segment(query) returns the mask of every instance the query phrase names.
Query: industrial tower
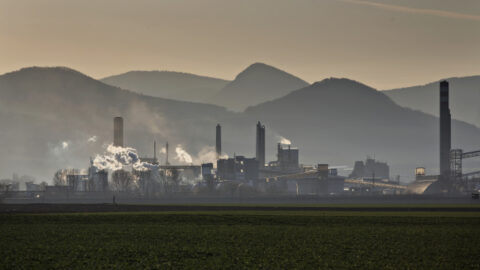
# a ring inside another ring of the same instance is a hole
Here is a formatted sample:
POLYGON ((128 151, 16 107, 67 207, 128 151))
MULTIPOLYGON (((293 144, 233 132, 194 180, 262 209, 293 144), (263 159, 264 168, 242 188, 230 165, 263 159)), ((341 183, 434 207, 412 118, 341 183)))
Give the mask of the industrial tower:
POLYGON ((450 179, 450 162, 451 140, 451 116, 449 106, 449 83, 446 81, 441 81, 440 84, 440 176, 442 180, 446 180, 450 179))
POLYGON ((256 129, 256 158, 258 161, 260 169, 261 168, 263 168, 265 164, 265 126, 260 124, 260 120, 257 124, 256 129))
POLYGON ((121 117, 115 117, 114 120, 114 146, 120 147, 124 147, 123 134, 123 118, 121 117))
POLYGON ((218 160, 221 156, 222 149, 221 148, 221 128, 220 124, 217 124, 216 129, 216 157, 218 160))

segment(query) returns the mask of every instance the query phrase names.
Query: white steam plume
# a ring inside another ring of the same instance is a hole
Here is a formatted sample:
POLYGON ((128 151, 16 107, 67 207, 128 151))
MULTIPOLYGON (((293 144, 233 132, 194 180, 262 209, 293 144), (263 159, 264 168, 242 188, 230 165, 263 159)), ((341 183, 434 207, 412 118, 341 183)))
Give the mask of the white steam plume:
POLYGON ((140 161, 138 154, 136 149, 128 147, 124 147, 114 146, 110 144, 103 155, 98 155, 94 158, 93 162, 93 166, 100 170, 110 170, 114 171, 126 168, 132 168, 136 170, 141 170, 152 169, 157 165, 155 165, 140 161))
POLYGON ((69 142, 65 141, 63 141, 61 145, 62 145, 62 149, 66 150, 66 148, 67 150, 69 146, 69 142))
POLYGON ((352 168, 347 165, 340 165, 338 166, 329 166, 330 169, 336 169, 346 171, 351 171, 354 169, 352 168))
POLYGON ((278 135, 277 136, 279 143, 283 144, 284 145, 291 145, 291 141, 288 139, 282 136, 278 135))
MULTIPOLYGON (((214 163, 215 165, 217 158, 217 154, 214 147, 212 146, 207 146, 202 148, 194 159, 195 163, 199 164, 206 163, 214 163)), ((223 159, 229 158, 228 157, 228 155, 224 154, 223 154, 218 158, 223 159)))
POLYGON ((97 141, 98 137, 95 135, 91 137, 86 141, 89 143, 95 143, 97 141))
POLYGON ((175 159, 180 162, 183 163, 191 164, 193 161, 193 160, 191 156, 187 151, 183 149, 182 145, 178 144, 180 145, 177 145, 175 151, 176 151, 176 155, 175 159))
POLYGON ((65 154, 69 149, 70 143, 70 141, 60 141, 59 143, 55 144, 49 144, 50 151, 56 156, 60 156, 65 154))

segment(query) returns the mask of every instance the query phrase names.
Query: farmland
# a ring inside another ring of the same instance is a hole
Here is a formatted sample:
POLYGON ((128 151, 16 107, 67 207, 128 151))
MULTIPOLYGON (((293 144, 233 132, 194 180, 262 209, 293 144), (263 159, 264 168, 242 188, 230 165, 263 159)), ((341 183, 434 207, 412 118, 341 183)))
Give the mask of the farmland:
POLYGON ((88 269, 92 268, 127 269, 160 269, 173 268, 201 269, 230 268, 237 269, 258 268, 281 269, 293 268, 304 269, 312 268, 415 269, 421 268, 458 269, 480 268, 478 253, 480 249, 480 215, 479 211, 451 212, 390 212, 386 209, 381 211, 283 211, 228 211, 95 213, 0 214, 0 267, 4 269, 88 269))

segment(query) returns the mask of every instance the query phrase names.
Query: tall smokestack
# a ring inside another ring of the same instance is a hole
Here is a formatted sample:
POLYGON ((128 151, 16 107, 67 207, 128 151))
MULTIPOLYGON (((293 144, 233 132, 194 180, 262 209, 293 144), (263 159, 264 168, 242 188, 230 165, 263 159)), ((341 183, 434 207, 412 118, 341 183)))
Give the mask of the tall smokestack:
POLYGON ((256 131, 256 159, 258 160, 260 169, 261 168, 263 168, 265 164, 265 126, 260 124, 260 120, 257 124, 256 131))
POLYGON ((169 145, 167 141, 166 143, 166 160, 165 165, 169 165, 168 156, 169 158, 169 145))
POLYGON ((219 159, 220 158, 222 149, 221 148, 221 128, 220 124, 217 124, 216 129, 216 151, 217 159, 219 159))
POLYGON ((445 180, 449 179, 450 175, 450 162, 451 140, 451 116, 449 106, 449 83, 446 81, 441 81, 440 84, 440 174, 441 178, 445 180))
POLYGON ((124 147, 123 134, 123 118, 121 117, 115 117, 114 120, 114 146, 124 147))
POLYGON ((154 139, 153 157, 153 158, 156 162, 156 142, 154 139))

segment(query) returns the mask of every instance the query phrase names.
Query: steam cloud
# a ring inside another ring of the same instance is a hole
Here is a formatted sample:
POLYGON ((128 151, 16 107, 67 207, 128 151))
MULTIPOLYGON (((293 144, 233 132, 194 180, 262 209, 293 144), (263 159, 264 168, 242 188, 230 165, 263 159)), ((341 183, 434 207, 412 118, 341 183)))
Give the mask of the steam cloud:
POLYGON ((61 141, 57 144, 49 144, 50 151, 56 156, 61 156, 65 154, 69 149, 70 143, 70 141, 61 141))
MULTIPOLYGON (((199 164, 204 163, 213 163, 215 164, 217 159, 217 155, 214 147, 212 146, 206 146, 200 150, 197 156, 197 157, 194 158, 194 161, 199 164)), ((228 158, 228 155, 224 154, 223 154, 218 158, 224 159, 228 158)))
MULTIPOLYGON (((216 164, 217 156, 214 146, 206 146, 201 149, 196 155, 191 154, 186 151, 180 143, 175 148, 175 155, 173 159, 182 164, 193 164, 212 163, 216 164)), ((163 147, 160 149, 160 153, 166 155, 166 149, 167 148, 163 147)), ((228 155, 222 154, 219 158, 223 159, 228 158, 228 155)))
POLYGON ((347 165, 341 165, 337 166, 331 166, 328 168, 332 169, 336 169, 346 171, 352 171, 353 169, 353 168, 347 165))
POLYGON ((286 145, 291 145, 291 141, 288 139, 282 136, 277 136, 279 140, 279 143, 286 145))
POLYGON ((180 145, 177 145, 175 151, 176 151, 176 155, 175 159, 180 162, 182 163, 186 163, 190 164, 194 161, 193 160, 191 156, 187 151, 183 149, 182 145, 178 144, 180 145))
MULTIPOLYGON (((158 165, 151 164, 140 160, 137 150, 130 147, 121 147, 111 144, 106 147, 105 153, 96 156, 93 160, 93 166, 98 170, 109 170, 114 171, 123 169, 127 170, 132 168, 136 170, 154 170, 158 169, 158 165)), ((176 156, 173 158, 180 163, 187 164, 216 163, 217 158, 215 148, 211 146, 207 146, 201 149, 196 156, 193 156, 184 149, 182 145, 178 144, 175 149, 176 156)), ((163 148, 159 151, 165 154, 167 149, 163 148)), ((219 158, 228 158, 228 155, 223 154, 219 158)))
POLYGON ((141 170, 152 169, 157 166, 146 162, 141 162, 136 149, 128 147, 124 147, 114 146, 110 144, 103 155, 98 155, 94 158, 93 162, 93 166, 100 170, 113 170, 111 171, 120 170, 126 168, 132 168, 136 170, 141 170))
POLYGON ((62 145, 62 149, 66 150, 69 146, 69 142, 65 141, 63 141, 61 145, 62 145))

